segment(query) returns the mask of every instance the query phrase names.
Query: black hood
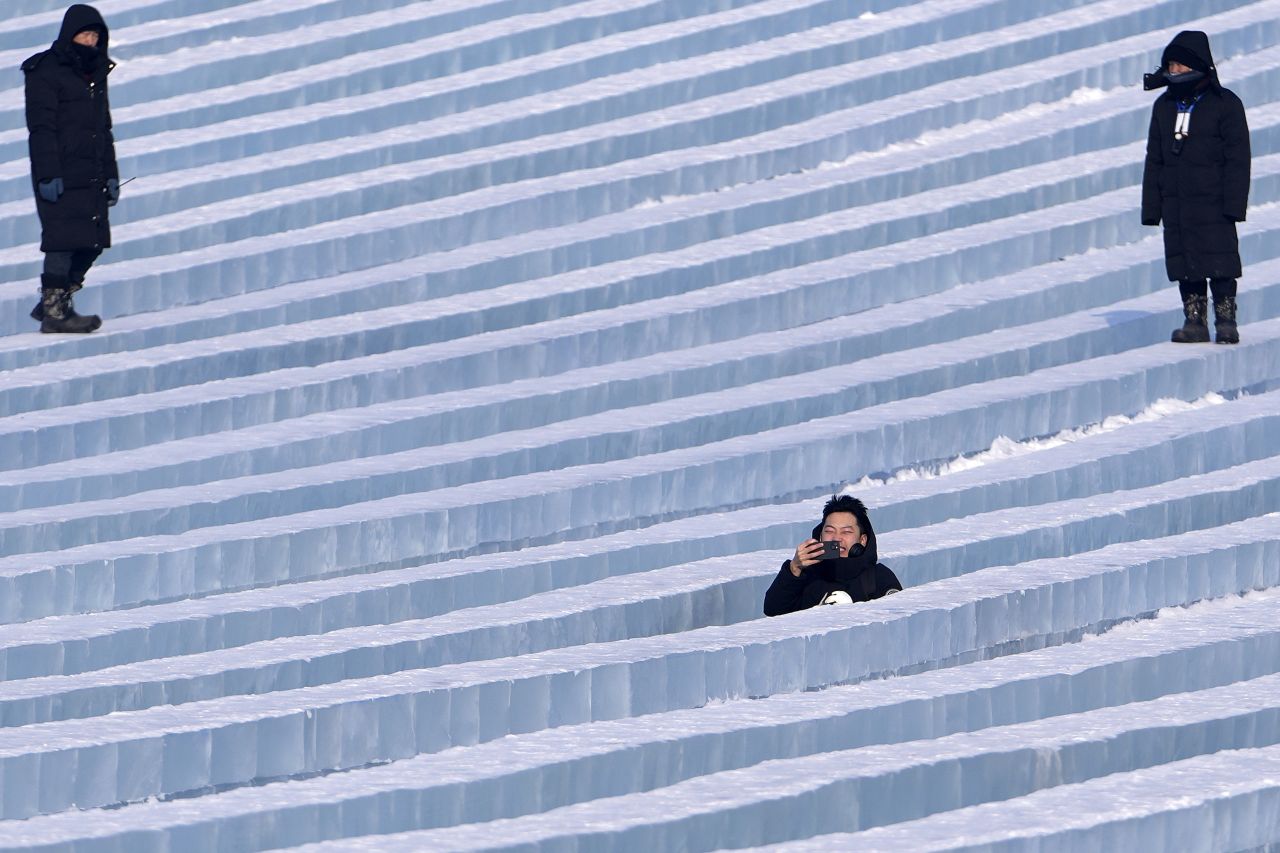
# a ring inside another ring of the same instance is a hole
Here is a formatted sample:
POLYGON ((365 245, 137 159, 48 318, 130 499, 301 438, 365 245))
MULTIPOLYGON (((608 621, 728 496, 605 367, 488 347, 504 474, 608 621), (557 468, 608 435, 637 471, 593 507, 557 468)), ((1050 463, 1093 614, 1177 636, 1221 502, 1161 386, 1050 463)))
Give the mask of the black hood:
MULTIPOLYGON (((869 557, 869 565, 873 566, 879 562, 876 536, 869 518, 867 518, 865 525, 859 525, 864 528, 862 532, 867 535, 868 541, 865 547, 865 552, 869 557)), ((821 535, 825 520, 825 516, 823 521, 818 523, 813 529, 812 536, 813 540, 821 541, 821 535)))
POLYGON ((94 7, 83 4, 75 4, 68 8, 64 16, 56 44, 69 51, 75 35, 83 30, 91 28, 97 29, 100 34, 98 48, 99 54, 106 57, 108 44, 108 29, 102 16, 94 7))
POLYGON ((1169 60, 1174 60, 1205 73, 1216 81, 1216 68, 1211 51, 1207 34, 1201 31, 1181 31, 1169 44, 1162 55, 1162 66, 1167 67, 1169 60))
POLYGON ((1167 86, 1170 82, 1167 75, 1167 69, 1169 61, 1177 61, 1204 75, 1208 80, 1211 87, 1218 89, 1220 85, 1207 34, 1201 31, 1182 31, 1176 35, 1162 53, 1160 67, 1153 73, 1144 76, 1144 88, 1149 90, 1167 86))

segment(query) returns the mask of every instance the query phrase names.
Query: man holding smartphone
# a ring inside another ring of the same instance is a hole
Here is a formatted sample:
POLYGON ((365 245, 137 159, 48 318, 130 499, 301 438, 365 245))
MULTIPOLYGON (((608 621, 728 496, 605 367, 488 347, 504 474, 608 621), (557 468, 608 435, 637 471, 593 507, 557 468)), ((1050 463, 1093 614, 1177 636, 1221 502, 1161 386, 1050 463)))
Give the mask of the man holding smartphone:
POLYGON ((785 562, 766 594, 763 607, 765 616, 776 616, 819 605, 873 600, 903 588, 891 569, 879 563, 875 535, 864 504, 856 498, 836 495, 824 505, 822 522, 814 528, 812 537, 797 545, 793 557, 785 562))

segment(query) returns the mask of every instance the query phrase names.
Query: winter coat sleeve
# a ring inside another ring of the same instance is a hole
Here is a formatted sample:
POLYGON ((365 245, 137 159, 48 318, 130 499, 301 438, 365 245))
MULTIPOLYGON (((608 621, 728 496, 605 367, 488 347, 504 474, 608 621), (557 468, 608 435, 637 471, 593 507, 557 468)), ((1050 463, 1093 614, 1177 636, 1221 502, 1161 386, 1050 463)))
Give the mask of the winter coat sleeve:
POLYGON ((113 125, 111 115, 109 101, 104 92, 105 108, 106 172, 106 178, 119 180, 119 174, 114 143, 113 125))
POLYGON ((784 562, 778 574, 765 594, 763 610, 765 616, 777 616, 804 609, 800 602, 807 583, 803 576, 798 578, 792 574, 789 560, 784 562))
POLYGON ((44 75, 28 72, 25 76, 25 99, 32 173, 36 183, 62 176, 57 133, 58 97, 55 87, 44 75))
POLYGON ((1161 199, 1160 176, 1163 165, 1163 155, 1155 107, 1153 107, 1148 136, 1142 187, 1141 221, 1144 226, 1158 226, 1161 221, 1161 199))
POLYGON ((1248 126, 1243 105, 1238 99, 1233 97, 1231 107, 1223 116, 1221 128, 1224 160, 1223 173, 1223 211, 1226 217, 1235 222, 1245 221, 1251 174, 1251 152, 1248 126))

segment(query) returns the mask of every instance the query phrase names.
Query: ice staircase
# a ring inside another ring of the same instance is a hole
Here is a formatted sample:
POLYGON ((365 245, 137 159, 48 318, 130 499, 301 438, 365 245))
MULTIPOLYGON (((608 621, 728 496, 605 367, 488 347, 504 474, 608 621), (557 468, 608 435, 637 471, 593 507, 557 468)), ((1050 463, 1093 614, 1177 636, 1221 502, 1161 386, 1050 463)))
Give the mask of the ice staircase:
POLYGON ((89 337, 39 336, 29 318, 40 260, 28 171, 19 62, 53 38, 64 6, 51 0, 7 0, 0 46, 0 224, 0 848, 50 851, 451 850, 866 849, 1256 849, 1280 838, 1280 0, 132 0, 100 6, 112 27, 112 104, 122 176, 137 176, 113 214, 115 242, 76 301, 106 324, 89 337), (1209 31, 1223 79, 1248 105, 1254 156, 1238 347, 1168 344, 1181 315, 1155 230, 1139 226, 1137 208, 1150 99, 1138 82, 1179 29, 1209 31), (763 619, 762 593, 831 493, 863 497, 904 592, 876 602, 763 619))

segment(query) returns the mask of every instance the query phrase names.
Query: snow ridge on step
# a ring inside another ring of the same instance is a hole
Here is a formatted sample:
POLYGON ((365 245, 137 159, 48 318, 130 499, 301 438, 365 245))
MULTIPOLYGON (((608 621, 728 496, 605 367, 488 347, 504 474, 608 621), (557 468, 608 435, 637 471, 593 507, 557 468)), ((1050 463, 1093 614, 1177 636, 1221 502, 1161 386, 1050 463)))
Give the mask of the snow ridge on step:
POLYGON ((787 843, 787 851, 824 851, 843 846, 870 851, 921 850, 975 851, 1069 849, 1082 843, 1099 844, 1105 849, 1177 849, 1240 850, 1269 848, 1280 833, 1280 781, 1280 748, 1231 749, 1079 783, 1059 786, 1001 802, 969 807, 884 828, 857 833, 821 836, 808 843, 787 843))
MULTIPOLYGON (((695 630, 712 625, 740 624, 759 616, 763 594, 787 551, 742 554, 604 580, 567 590, 534 595, 497 612, 463 610, 434 618, 336 631, 317 637, 290 638, 175 660, 167 658, 75 676, 53 676, 0 685, 0 725, 16 725, 192 701, 204 698, 320 684, 400 671, 527 654, 544 650, 695 630)), ((1050 504, 1030 510, 1000 511, 881 537, 885 547, 897 554, 894 567, 904 583, 913 586, 984 569, 1014 555, 1023 560, 1060 556, 1153 535, 1212 528, 1247 518, 1254 508, 1280 501, 1280 457, 1157 487, 1118 493, 1105 505, 1095 498, 1050 504), (1150 521, 1158 518, 1176 519, 1163 528, 1150 521), (1189 483, 1196 494, 1182 494, 1189 483)))
POLYGON ((614 795, 649 790, 705 774, 826 751, 918 740, 1126 704, 1253 679, 1273 672, 1280 657, 1268 653, 1280 640, 1271 614, 1277 594, 1269 592, 1211 602, 1112 631, 1083 644, 1071 644, 895 679, 870 681, 815 693, 791 693, 648 716, 566 726, 316 779, 236 789, 201 798, 140 803, 115 811, 51 815, 0 828, 0 842, 8 846, 37 837, 79 851, 98 851, 100 844, 129 843, 141 833, 162 833, 171 840, 194 826, 232 836, 243 851, 366 833, 385 833, 511 817, 591 799, 593 787, 614 795), (357 827, 331 817, 358 804, 404 802, 411 797, 421 808, 369 808, 357 827), (561 786, 554 781, 566 773, 591 785, 561 786), (315 820, 291 819, 304 811, 315 820), (541 792, 536 802, 526 796, 531 791, 541 792), (678 751, 680 761, 663 758, 678 751))
MULTIPOLYGON (((792 505, 769 506, 723 514, 721 530, 708 531, 697 517, 585 542, 550 546, 344 578, 310 582, 71 619, 55 618, 0 627, 4 671, 10 679, 74 673, 153 658, 197 653, 282 637, 324 633, 344 628, 403 621, 504 602, 602 580, 688 564, 689 560, 741 554, 805 537, 818 506, 808 501, 792 505)), ((1274 429, 1280 397, 1268 394, 1192 411, 1037 453, 1034 467, 1016 458, 945 478, 890 484, 865 494, 880 523, 882 540, 897 536, 896 530, 946 522, 964 524, 959 516, 1084 497, 1106 491, 1139 489, 1276 455, 1280 433, 1274 429)), ((985 560, 999 559, 999 551, 989 549, 985 560)), ((966 547, 964 560, 977 556, 966 547)), ((969 543, 982 541, 969 533, 969 543)))
MULTIPOLYGON (((1031 372, 1085 356, 1103 356, 1120 331, 1129 346, 1163 338, 1176 313, 1156 310, 1166 301, 1161 294, 1115 304, 1114 311, 1136 317, 1120 322, 1076 315, 986 336, 968 345, 952 343, 939 347, 920 347, 901 357, 887 355, 861 361, 855 383, 847 386, 843 367, 613 412, 561 421, 552 428, 512 429, 492 437, 295 470, 286 475, 270 474, 81 504, 73 510, 63 507, 14 512, 0 522, 0 550, 13 554, 126 538, 129 530, 146 529, 158 534, 174 534, 199 527, 234 523, 476 482, 591 464, 677 449, 696 442, 704 446, 734 437, 734 425, 744 424, 754 433, 912 397, 919 397, 984 379, 990 381, 1011 370, 1031 372)), ((1280 314, 1280 285, 1246 291, 1261 315, 1280 314)), ((1280 274, 1280 263, 1256 267, 1258 275, 1280 274)))
POLYGON ((618 461, 466 485, 170 535, 133 538, 0 558, 0 620, 7 622, 63 613, 105 609, 322 576, 417 555, 449 555, 490 547, 593 535, 647 520, 719 509, 715 483, 755 471, 735 497, 741 502, 793 493, 794 481, 830 483, 831 471, 853 480, 865 473, 894 469, 915 460, 934 460, 987 448, 998 436, 1033 437, 1145 408, 1161 398, 1195 399, 1232 383, 1244 388, 1280 376, 1280 319, 1252 326, 1254 337, 1236 347, 1180 348, 1169 343, 868 408, 852 421, 839 415, 705 445, 618 461), (527 500, 547 500, 548 510, 533 517, 508 498, 514 485, 527 500), (851 442, 859 448, 859 469, 848 469, 851 442))
POLYGON ((825 608, 793 618, 582 647, 301 688, 258 696, 232 696, 173 706, 0 730, 0 769, 25 767, 41 778, 60 779, 59 768, 71 764, 82 769, 86 786, 52 785, 3 790, 4 816, 18 817, 318 771, 354 767, 555 726, 703 706, 710 701, 818 688, 925 667, 958 663, 976 650, 1036 648, 1170 607, 1275 586, 1280 576, 1280 514, 1218 528, 1213 546, 1199 533, 1113 546, 1086 555, 997 568, 908 590, 860 609, 854 618, 825 608), (118 763, 127 773, 108 772, 118 763))
MULTIPOLYGON (((266 279, 278 281, 289 269, 314 275, 316 258, 326 258, 326 266, 346 271, 366 270, 389 259, 404 259, 418 254, 418 247, 430 245, 430 234, 414 234, 413 226, 402 226, 394 232, 404 239, 394 239, 372 223, 379 215, 355 217, 335 234, 333 226, 308 229, 314 239, 295 246, 283 236, 253 238, 236 242, 231 248, 166 257, 174 273, 183 272, 186 283, 171 280, 163 285, 166 302, 150 302, 159 294, 147 288, 147 303, 133 301, 139 293, 130 294, 131 310, 146 310, 166 304, 193 302, 257 289, 256 282, 266 279), (233 285, 235 289, 197 295, 188 289, 194 276, 203 291, 212 277, 233 285)), ((962 92, 951 83, 926 88, 896 100, 908 102, 934 89, 953 87, 954 91, 932 94, 934 110, 958 97, 965 97, 976 112, 963 118, 979 117, 985 113, 1022 107, 1038 98, 1050 98, 1057 82, 1075 88, 1092 83, 1079 69, 1064 73, 1061 66, 1101 61, 1114 71, 1115 80, 1104 81, 1108 86, 1119 84, 1121 64, 1134 66, 1126 73, 1134 74, 1146 63, 1147 46, 1139 49, 1134 36, 1134 53, 1117 60, 1113 44, 1072 53, 1076 60, 1042 60, 1025 68, 1013 68, 991 74, 994 91, 975 96, 972 84, 966 83, 962 92), (1056 79, 1046 82, 1040 79, 1041 70, 1056 79), (1037 82, 1027 84, 1029 76, 1037 82)), ((747 118, 740 94, 731 98, 729 115, 719 117, 720 128, 710 139, 701 139, 697 128, 680 127, 675 136, 686 143, 722 141, 728 128, 739 128, 747 118)), ((1234 38, 1255 38, 1260 32, 1252 22, 1256 9, 1238 15, 1251 23, 1219 34, 1224 50, 1232 50, 1234 38)), ((824 84, 843 92, 846 99, 861 88, 851 87, 843 67, 825 71, 824 84)), ((804 105, 800 108, 811 113, 814 104, 828 104, 829 100, 802 93, 788 96, 804 105)), ((494 132, 488 131, 473 140, 460 140, 448 150, 459 150, 485 144, 494 132)), ((505 104, 496 112, 509 122, 514 108, 505 104)), ((790 115, 792 111, 781 108, 765 111, 767 116, 790 115)), ((688 124, 689 109, 677 110, 678 121, 688 124)), ((934 120, 957 120, 950 108, 934 120)), ((791 82, 769 85, 770 93, 792 86, 791 82)), ((1213 20, 1227 24, 1235 13, 1226 13, 1213 20)), ((1026 25, 1029 35, 1042 34, 1042 27, 1026 25)), ((975 55, 986 54, 986 45, 975 44, 975 55)), ((648 119, 644 123, 645 133, 657 133, 648 119)), ((117 297, 106 304, 113 310, 123 301, 117 297)), ((638 153, 652 153, 652 145, 642 145, 638 153)), ((1028 54, 1038 59, 1042 54, 1039 49, 1029 49, 1028 54)), ((523 123, 531 121, 516 109, 523 123)), ((21 275, 18 267, 11 274, 21 275)))
MULTIPOLYGON (((602 799, 528 817, 377 837, 378 850, 409 851, 428 849, 558 849, 568 841, 604 850, 629 849, 644 843, 678 844, 695 851, 773 842, 797 833, 801 836, 905 820, 982 801, 1009 799, 1056 786, 1171 762, 1210 752, 1275 746, 1280 734, 1280 675, 1200 692, 915 743, 880 746, 773 762, 678 783, 656 791, 602 799), (929 797, 894 796, 904 785, 929 790, 929 797), (802 824, 778 818, 799 811, 814 817, 802 824)), ((303 846, 302 851, 371 850, 367 841, 351 840, 303 846)))

